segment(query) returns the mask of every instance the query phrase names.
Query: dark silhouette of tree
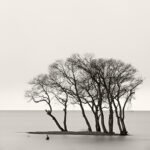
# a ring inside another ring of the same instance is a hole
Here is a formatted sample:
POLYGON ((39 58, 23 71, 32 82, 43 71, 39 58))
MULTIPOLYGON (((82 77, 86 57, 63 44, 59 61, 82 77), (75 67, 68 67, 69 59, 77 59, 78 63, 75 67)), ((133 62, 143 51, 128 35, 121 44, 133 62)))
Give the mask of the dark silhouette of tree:
POLYGON ((62 61, 57 61, 51 65, 49 67, 49 77, 54 81, 58 80, 56 79, 62 80, 58 83, 57 81, 57 85, 61 87, 67 94, 73 103, 75 103, 79 105, 81 109, 82 115, 88 128, 88 132, 89 130, 91 133, 92 129, 90 123, 86 115, 84 108, 84 103, 83 103, 81 95, 82 93, 81 89, 79 88, 79 84, 81 80, 80 76, 79 71, 71 61, 68 60, 64 62, 62 61))
MULTIPOLYGON (((132 102, 131 101, 135 93, 135 91, 138 85, 140 85, 143 81, 142 79, 137 76, 137 71, 134 67, 129 64, 126 64, 121 61, 119 61, 112 59, 107 59, 109 60, 105 60, 100 68, 101 68, 101 73, 102 82, 107 94, 110 105, 114 108, 116 115, 121 136, 122 135, 126 135, 127 133, 127 131, 124 120, 125 120, 125 108, 128 102, 132 102)), ((101 61, 100 58, 98 61, 102 62, 101 61)), ((112 124, 109 125, 112 126, 112 124)), ((111 110, 110 113, 111 115, 111 110)))
POLYGON ((104 107, 105 102, 104 95, 103 90, 102 92, 102 87, 98 81, 96 81, 93 68, 92 69, 91 64, 93 59, 92 56, 89 55, 89 56, 82 58, 78 54, 74 54, 68 60, 75 64, 73 65, 76 66, 77 70, 80 70, 80 76, 81 80, 79 85, 80 89, 81 92, 82 90, 82 95, 81 97, 84 101, 84 103, 88 104, 88 105, 93 113, 95 118, 95 123, 96 131, 101 132, 101 129, 99 121, 99 120, 101 116, 101 121, 103 132, 106 133, 108 132, 105 126, 104 117, 103 109, 104 107))
POLYGON ((82 79, 84 81, 88 81, 88 85, 84 84, 82 84, 82 90, 86 90, 86 91, 88 95, 91 99, 91 101, 86 100, 86 101, 90 107, 95 117, 95 121, 96 131, 101 131, 100 129, 100 125, 99 120, 101 116, 101 125, 104 133, 108 133, 107 128, 106 130, 104 115, 103 108, 106 108, 106 97, 105 95, 103 86, 102 86, 100 81, 97 75, 97 70, 92 66, 94 58, 93 59, 92 55, 88 55, 84 57, 79 56, 81 55, 75 54, 70 58, 73 61, 77 68, 83 71, 84 76, 84 80, 82 79), (91 107, 90 105, 91 102, 91 107))
POLYGON ((80 106, 81 112, 87 126, 89 132, 92 132, 92 128, 89 120, 86 114, 85 106, 88 106, 92 113, 94 117, 95 123, 95 130, 98 132, 102 132, 110 134, 114 134, 114 118, 116 115, 117 124, 121 135, 127 135, 128 133, 125 122, 125 112, 127 104, 131 102, 134 96, 136 90, 139 85, 143 82, 142 78, 137 75, 138 71, 130 64, 126 64, 120 60, 110 59, 99 59, 95 58, 91 55, 80 56, 79 54, 75 54, 70 57, 64 61, 59 60, 55 62, 49 66, 49 71, 47 75, 40 75, 33 79, 29 84, 33 87, 26 92, 26 96, 36 103, 45 102, 48 106, 50 110, 46 110, 47 114, 53 119, 58 128, 62 131, 68 131, 67 126, 67 112, 68 104, 72 105, 76 104, 80 106), (62 105, 64 114, 63 120, 63 124, 62 126, 53 114, 53 108, 52 101, 55 101, 62 105), (109 114, 108 119, 108 130, 106 127, 105 114, 104 110, 108 110, 109 114))
POLYGON ((67 118, 67 110, 68 96, 63 90, 57 91, 57 93, 55 93, 56 91, 55 87, 50 84, 49 76, 41 74, 35 78, 30 82, 28 83, 33 87, 30 90, 26 91, 25 96, 36 103, 45 102, 49 108, 49 110, 46 110, 47 114, 53 119, 58 128, 62 131, 67 131, 66 116, 67 118), (53 114, 52 100, 56 100, 61 104, 64 106, 64 127, 61 126, 59 122, 53 114), (61 96, 59 96, 60 94, 61 94, 61 96), (63 97, 61 97, 62 95, 63 95, 63 97), (65 96, 64 93, 66 94, 65 96), (60 91, 61 93, 59 93, 60 91))
MULTIPOLYGON (((94 100, 93 98, 92 101, 98 100, 99 109, 101 117, 101 121, 103 129, 103 130, 106 134, 107 132, 104 122, 103 108, 103 104, 107 102, 109 110, 109 121, 108 119, 109 134, 113 134, 114 133, 113 129, 114 121, 114 110, 116 115, 119 129, 121 135, 127 135, 127 131, 124 120, 125 120, 125 108, 128 102, 131 102, 132 99, 136 89, 138 85, 139 85, 143 82, 142 78, 138 77, 137 75, 137 71, 132 65, 123 63, 122 61, 113 59, 94 59, 92 56, 82 57, 82 59, 80 55, 76 54, 77 55, 73 55, 71 59, 78 68, 84 70, 88 75, 93 82, 91 86, 93 91, 93 89, 98 92, 96 96, 94 100)), ((99 118, 97 118, 98 122, 99 118)), ((87 80, 87 78, 84 79, 87 80)), ((94 94, 91 95, 94 96, 94 94)))

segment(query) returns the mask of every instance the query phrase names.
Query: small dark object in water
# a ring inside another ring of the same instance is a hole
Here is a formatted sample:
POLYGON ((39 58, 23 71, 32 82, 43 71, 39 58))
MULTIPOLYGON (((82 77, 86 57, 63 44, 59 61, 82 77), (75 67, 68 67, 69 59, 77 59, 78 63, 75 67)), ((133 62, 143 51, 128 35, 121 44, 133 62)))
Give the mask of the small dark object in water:
POLYGON ((47 134, 46 139, 47 140, 49 140, 49 136, 47 134))

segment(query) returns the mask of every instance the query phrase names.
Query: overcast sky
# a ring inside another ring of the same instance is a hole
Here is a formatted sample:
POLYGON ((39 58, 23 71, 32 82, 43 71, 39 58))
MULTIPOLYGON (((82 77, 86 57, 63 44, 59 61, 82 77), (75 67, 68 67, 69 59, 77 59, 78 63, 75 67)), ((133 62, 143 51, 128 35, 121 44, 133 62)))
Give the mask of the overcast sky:
POLYGON ((93 53, 96 57, 113 58, 120 59, 128 63, 130 63, 137 68, 144 79, 144 83, 139 89, 136 94, 136 98, 133 103, 131 110, 150 110, 150 29, 150 0, 69 0, 2 0, 0 3, 0 109, 44 109, 44 106, 31 103, 27 103, 27 99, 24 98, 24 92, 28 87, 28 82, 35 76, 41 73, 46 73, 49 64, 58 59, 63 59, 74 53, 78 53, 82 54, 87 53, 93 53))

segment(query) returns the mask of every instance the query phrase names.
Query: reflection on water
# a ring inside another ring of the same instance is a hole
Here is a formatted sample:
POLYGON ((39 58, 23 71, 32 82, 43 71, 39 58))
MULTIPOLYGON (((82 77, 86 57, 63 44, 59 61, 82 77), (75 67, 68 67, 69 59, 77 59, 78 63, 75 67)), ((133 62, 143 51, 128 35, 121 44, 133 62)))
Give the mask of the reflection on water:
MULTIPOLYGON (((132 134, 132 135, 124 137, 122 136, 94 136, 62 135, 49 135, 50 139, 49 141, 45 140, 46 135, 29 135, 23 132, 29 131, 56 130, 54 125, 46 115, 41 112, 0 112, 0 150, 41 150, 41 148, 44 150, 54 149, 55 150, 98 150, 100 149, 105 150, 125 150, 129 149, 144 150, 150 150, 150 133, 149 129, 150 121, 150 112, 136 112, 132 113, 130 111, 127 115, 127 123, 129 130, 132 134)), ((71 112, 70 116, 73 115, 79 115, 79 112, 71 112)), ((76 123, 74 126, 75 129, 79 129, 79 121, 77 125, 76 123)), ((81 130, 85 127, 81 122, 81 130)), ((76 117, 78 121, 82 118, 76 117)), ((61 112, 57 112, 59 117, 59 113, 61 112)))

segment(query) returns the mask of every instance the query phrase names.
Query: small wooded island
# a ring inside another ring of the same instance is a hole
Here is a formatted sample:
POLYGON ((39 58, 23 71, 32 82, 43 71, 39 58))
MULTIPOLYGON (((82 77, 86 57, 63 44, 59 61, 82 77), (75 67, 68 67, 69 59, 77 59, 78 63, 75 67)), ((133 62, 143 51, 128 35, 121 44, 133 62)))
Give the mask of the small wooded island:
POLYGON ((25 96, 36 103, 40 103, 42 102, 46 103, 49 109, 45 112, 50 116, 61 132, 34 132, 37 134, 65 134, 102 135, 117 135, 114 130, 114 126, 115 120, 117 125, 120 132, 119 135, 128 135, 128 133, 125 122, 125 112, 127 104, 130 103, 133 97, 138 86, 143 82, 142 78, 138 76, 138 72, 131 64, 127 64, 119 60, 112 59, 108 59, 96 58, 91 55, 80 56, 79 54, 75 54, 65 60, 58 60, 49 66, 47 74, 41 74, 36 77, 30 82, 31 88, 25 92, 25 96), (68 130, 67 125, 67 114, 69 105, 77 105, 81 108, 81 113, 87 126, 87 132, 73 132, 68 130), (63 107, 63 125, 59 122, 53 113, 53 101, 57 102, 57 103, 63 107), (92 113, 95 121, 95 129, 93 130, 89 119, 86 114, 85 107, 89 109, 92 113), (108 127, 106 126, 105 115, 105 110, 109 111, 108 116, 108 127))

